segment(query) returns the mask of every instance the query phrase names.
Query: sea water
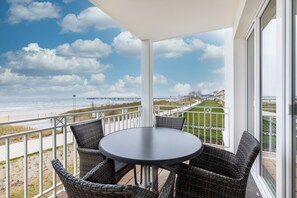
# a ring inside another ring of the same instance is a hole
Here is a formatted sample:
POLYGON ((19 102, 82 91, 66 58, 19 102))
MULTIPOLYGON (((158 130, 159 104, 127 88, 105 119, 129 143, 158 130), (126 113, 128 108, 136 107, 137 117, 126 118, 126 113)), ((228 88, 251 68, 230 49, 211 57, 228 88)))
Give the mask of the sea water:
POLYGON ((7 121, 12 120, 27 119, 43 117, 57 115, 73 109, 86 108, 93 106, 98 106, 104 104, 112 104, 115 102, 111 100, 91 100, 86 98, 72 97, 67 98, 47 97, 29 97, 31 98, 26 97, 22 98, 23 97, 7 98, 0 98, 0 121, 7 121))

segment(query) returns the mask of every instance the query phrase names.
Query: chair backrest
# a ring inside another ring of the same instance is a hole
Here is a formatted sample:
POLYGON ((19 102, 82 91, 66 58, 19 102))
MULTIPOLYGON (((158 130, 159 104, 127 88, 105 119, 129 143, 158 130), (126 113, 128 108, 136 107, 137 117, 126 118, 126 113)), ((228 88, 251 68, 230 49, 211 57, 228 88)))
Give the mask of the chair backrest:
POLYGON ((99 119, 89 122, 87 122, 70 126, 71 129, 74 135, 76 140, 79 147, 84 148, 94 149, 98 149, 98 146, 99 142, 104 135, 102 126, 102 122, 101 119, 99 119))
POLYGON ((114 168, 114 164, 112 160, 106 160, 99 164, 105 163, 104 166, 106 167, 102 167, 102 173, 98 172, 100 169, 96 171, 96 181, 101 183, 95 183, 91 182, 81 179, 75 177, 64 169, 60 161, 57 159, 52 161, 52 165, 62 182, 67 193, 68 197, 74 198, 89 197, 98 197, 105 198, 110 197, 123 198, 132 197, 133 192, 132 190, 132 186, 124 185, 111 184, 107 184, 106 177, 107 172, 106 168, 110 169, 114 168), (101 178, 98 178, 98 174, 99 176, 101 178))
POLYGON ((182 130, 185 118, 183 117, 170 117, 156 116, 156 127, 161 127, 172 128, 182 130))
POLYGON ((248 177, 250 170, 256 158, 259 153, 260 149, 260 144, 258 140, 252 135, 246 131, 244 131, 240 141, 238 149, 236 154, 238 161, 238 166, 239 172, 242 176, 247 177, 248 177))

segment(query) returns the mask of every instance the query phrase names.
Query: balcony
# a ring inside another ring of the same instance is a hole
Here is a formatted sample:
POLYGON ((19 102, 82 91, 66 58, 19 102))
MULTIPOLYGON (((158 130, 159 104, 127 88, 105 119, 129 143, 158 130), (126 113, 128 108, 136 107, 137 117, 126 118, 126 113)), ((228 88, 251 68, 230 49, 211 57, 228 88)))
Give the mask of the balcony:
MULTIPOLYGON (((102 118, 105 135, 123 129, 143 126, 142 106, 131 106, 129 107, 108 109, 99 111, 92 111, 77 113, 65 114, 41 118, 13 121, 0 123, 1 127, 10 126, 30 126, 27 130, 19 133, 1 136, 0 139, 0 145, 1 176, 2 174, 0 190, 2 195, 8 197, 20 196, 24 197, 63 196, 63 187, 51 166, 50 161, 57 158, 61 160, 68 171, 77 177, 79 168, 79 159, 76 148, 77 146, 69 126, 74 123, 78 123, 97 118, 102 118)), ((154 115, 178 116, 182 116, 186 118, 183 130, 197 136, 207 144, 223 148, 229 147, 229 109, 225 107, 196 106, 195 102, 194 104, 179 106, 154 106, 154 115)), ((251 180, 248 189, 249 197, 259 192, 251 180)), ((121 183, 131 183, 133 175, 131 171, 122 179, 121 183)), ((166 170, 159 170, 160 186, 166 177, 166 170)))

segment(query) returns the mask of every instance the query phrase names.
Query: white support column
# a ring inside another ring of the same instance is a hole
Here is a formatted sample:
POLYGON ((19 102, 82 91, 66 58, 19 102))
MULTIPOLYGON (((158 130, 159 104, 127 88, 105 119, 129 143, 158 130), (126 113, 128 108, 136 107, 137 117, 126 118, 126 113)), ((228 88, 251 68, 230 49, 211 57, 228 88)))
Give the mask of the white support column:
POLYGON ((142 56, 141 60, 142 70, 142 97, 141 104, 143 108, 143 126, 147 127, 152 126, 153 126, 153 59, 152 44, 150 40, 143 40, 142 43, 142 56))
POLYGON ((225 130, 223 132, 223 138, 226 148, 227 146, 226 150, 233 151, 234 151, 234 132, 233 128, 234 120, 233 122, 234 112, 233 104, 234 94, 234 72, 235 70, 233 62, 233 28, 229 28, 225 30, 225 34, 224 55, 225 56, 224 60, 225 68, 225 107, 229 108, 229 110, 226 109, 225 121, 224 122, 225 126, 225 130))
POLYGON ((231 143, 230 148, 233 148, 232 152, 236 152, 243 132, 245 129, 245 104, 246 106, 245 100, 246 102, 245 95, 245 61, 245 39, 242 37, 238 38, 234 38, 234 55, 233 86, 234 91, 233 106, 233 111, 230 111, 234 113, 230 120, 233 120, 233 132, 231 129, 231 137, 233 137, 233 146, 232 144, 232 140, 231 143))

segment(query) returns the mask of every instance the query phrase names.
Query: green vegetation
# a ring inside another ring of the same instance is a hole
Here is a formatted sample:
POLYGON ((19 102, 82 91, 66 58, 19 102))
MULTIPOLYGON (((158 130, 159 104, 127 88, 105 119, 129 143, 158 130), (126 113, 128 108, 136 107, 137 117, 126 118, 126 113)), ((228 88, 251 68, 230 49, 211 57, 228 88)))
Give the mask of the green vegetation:
MULTIPOLYGON (((129 103, 116 104, 108 105, 104 105, 97 107, 83 108, 81 109, 68 111, 63 114, 79 113, 83 113, 85 112, 87 113, 75 116, 76 121, 81 121, 89 119, 93 118, 92 117, 92 113, 88 113, 86 112, 95 111, 100 111, 109 110, 104 112, 104 113, 106 117, 115 115, 119 115, 123 114, 121 108, 128 108, 128 112, 136 112, 138 107, 132 108, 129 107, 137 106, 141 105, 140 102, 131 102, 129 103)), ((196 101, 193 99, 182 99, 180 100, 175 101, 159 100, 155 100, 153 105, 166 106, 159 109, 163 110, 168 110, 176 108, 178 106, 193 104, 196 101)), ((67 121, 68 123, 73 121, 70 117, 67 121)), ((119 119, 120 120, 123 118, 120 116, 119 119)))
MULTIPOLYGON (((263 150, 265 151, 269 151, 270 136, 269 135, 270 129, 272 133, 272 134, 276 134, 276 118, 274 117, 273 116, 270 120, 269 117, 263 117, 262 124, 262 131, 263 135, 262 136, 262 140, 263 150), (271 130, 270 128, 271 126, 271 130)), ((271 147, 272 151, 276 152, 276 137, 277 136, 273 135, 271 137, 271 147)))
POLYGON ((201 103, 183 115, 185 118, 185 125, 184 130, 197 136, 201 138, 204 142, 209 143, 213 143, 222 145, 223 143, 222 134, 222 130, 224 127, 224 118, 225 120, 224 110, 220 104, 213 100, 206 100, 201 103))
MULTIPOLYGON (((0 136, 6 135, 19 133, 27 131, 34 130, 34 128, 27 126, 7 125, 4 125, 0 126, 0 136)), ((18 136, 16 137, 10 138, 10 143, 12 143, 19 142, 23 140, 23 136, 18 136)), ((52 132, 51 130, 46 130, 41 132, 43 137, 49 136, 53 133, 52 132)), ((35 133, 31 133, 33 134, 28 135, 28 139, 35 139, 39 137, 39 133, 37 132, 35 133)), ((3 139, 1 142, 0 140, 0 145, 4 145, 5 143, 5 141, 3 139)), ((61 133, 61 131, 59 130, 57 130, 57 134, 61 133)))
POLYGON ((269 112, 276 113, 276 102, 274 101, 270 102, 272 101, 262 101, 262 109, 265 111, 269 112))
POLYGON ((33 130, 33 128, 26 126, 18 126, 6 125, 2 125, 4 126, 0 126, 0 136, 6 135, 8 134, 12 134, 26 131, 33 130))

